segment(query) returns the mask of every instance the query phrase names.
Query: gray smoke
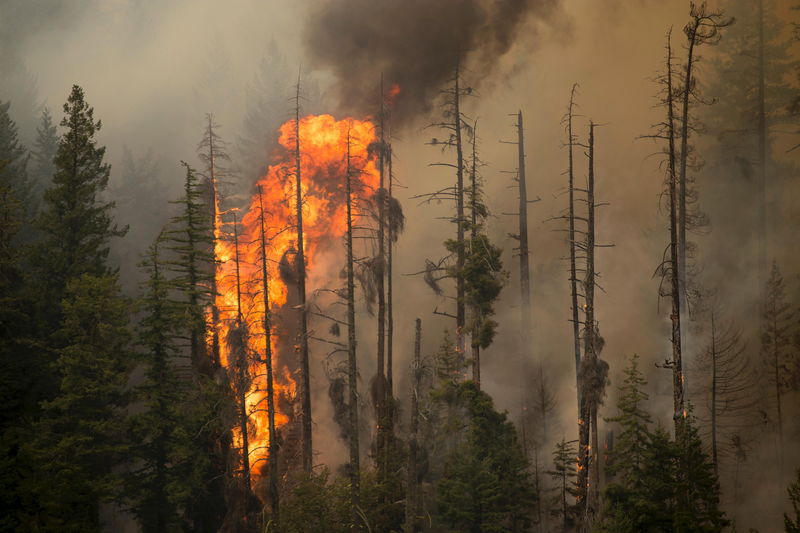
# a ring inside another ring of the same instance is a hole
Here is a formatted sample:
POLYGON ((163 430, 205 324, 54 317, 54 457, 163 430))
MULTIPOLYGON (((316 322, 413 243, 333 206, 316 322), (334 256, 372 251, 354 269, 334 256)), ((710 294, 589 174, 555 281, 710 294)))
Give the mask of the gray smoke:
POLYGON ((310 15, 305 30, 307 50, 314 67, 331 70, 337 81, 336 90, 341 106, 347 111, 374 114, 379 102, 378 84, 382 74, 386 88, 398 83, 401 90, 396 102, 396 115, 401 123, 429 110, 440 89, 452 77, 454 67, 459 56, 473 87, 493 73, 499 61, 522 36, 523 27, 530 34, 535 25, 528 23, 530 18, 548 21, 560 11, 560 0, 390 0, 378 2, 371 0, 345 0, 334 2, 321 2, 310 15))

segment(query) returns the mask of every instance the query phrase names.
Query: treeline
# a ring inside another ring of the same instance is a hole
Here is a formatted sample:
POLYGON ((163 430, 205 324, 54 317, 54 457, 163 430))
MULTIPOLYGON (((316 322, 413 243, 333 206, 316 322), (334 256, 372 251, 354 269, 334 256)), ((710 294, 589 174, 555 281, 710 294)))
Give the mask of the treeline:
MULTIPOLYGON (((786 532, 800 531, 800 469, 790 481, 796 457, 796 400, 800 385, 800 334, 797 305, 789 296, 777 263, 769 260, 768 186, 797 169, 770 156, 770 128, 793 121, 800 100, 787 78, 797 66, 787 60, 776 73, 785 31, 760 0, 752 19, 738 22, 705 5, 691 5, 680 48, 670 31, 657 81, 660 121, 649 134, 663 157, 664 256, 657 266, 661 295, 669 304, 669 357, 649 357, 672 374, 672 428, 662 428, 650 406, 639 357, 628 358, 612 418, 601 416, 611 369, 603 357, 596 253, 611 244, 597 242, 595 209, 602 206, 604 176, 596 171, 596 153, 603 153, 602 126, 589 119, 584 130, 576 112, 577 87, 567 96, 567 208, 557 216, 567 235, 570 293, 563 298, 573 324, 567 357, 575 360, 576 425, 552 448, 554 402, 531 328, 530 254, 523 112, 517 113, 517 231, 519 279, 511 280, 486 224, 489 217, 479 152, 478 121, 465 114, 465 100, 476 97, 456 60, 433 127, 442 132, 427 143, 439 149, 455 179, 418 198, 451 206, 452 237, 444 240, 442 258, 422 258, 420 275, 444 304, 432 312, 454 321, 435 354, 422 354, 423 322, 417 318, 415 339, 394 338, 392 265, 404 218, 394 190, 390 105, 381 84, 375 139, 368 152, 381 177, 377 189, 366 194, 368 207, 356 205, 357 173, 351 165, 349 132, 343 151, 342 202, 347 208, 345 286, 333 289, 348 307, 342 320, 312 311, 306 300, 303 236, 303 194, 300 84, 296 85, 293 164, 286 174, 295 183, 293 232, 299 245, 294 258, 297 321, 298 393, 289 409, 299 413, 298 437, 276 428, 270 340, 263 354, 249 354, 241 306, 226 338, 219 337, 217 241, 234 242, 238 274, 239 222, 223 222, 234 236, 223 235, 220 190, 228 157, 210 116, 200 149, 202 169, 183 162, 183 193, 168 206, 173 215, 139 260, 142 282, 135 298, 125 296, 109 250, 130 228, 117 226, 108 190, 110 168, 95 137, 101 127, 79 86, 72 87, 58 129, 45 111, 32 149, 22 146, 7 103, 0 105, 0 443, 1 531, 99 531, 130 516, 142 531, 250 532, 429 531, 476 532, 576 531, 652 532, 736 530, 730 509, 741 501, 739 471, 748 465, 750 450, 782 489, 788 482, 793 514, 783 517, 786 532), (758 250, 749 280, 762 315, 740 328, 721 311, 730 285, 710 286, 702 271, 703 241, 694 237, 710 225, 700 207, 702 116, 721 133, 744 132, 736 141, 746 182, 734 184, 755 198, 747 244, 758 250), (496 308, 502 289, 510 284, 520 287, 520 352, 539 365, 539 380, 530 387, 535 400, 515 426, 482 389, 481 357, 498 335, 496 308), (313 463, 308 323, 324 319, 347 328, 347 343, 327 340, 348 356, 329 382, 335 420, 348 447, 348 462, 336 469, 313 463), (739 49, 757 51, 747 77, 723 59, 715 66, 720 86, 751 87, 722 101, 745 110, 736 124, 722 124, 734 115, 708 110, 714 86, 703 78, 697 51, 721 43, 739 24, 751 29, 736 35, 739 49), (254 424, 246 403, 249 360, 266 365, 270 469, 254 469, 247 440, 254 424), (378 312, 357 315, 376 329, 376 373, 363 388, 356 346, 356 302, 378 312), (413 356, 409 391, 397 388, 396 346, 413 356), (294 465, 282 456, 295 443, 302 461, 294 465), (354 239, 369 242, 366 259, 354 253, 354 239), (236 358, 223 366, 219 355, 224 344, 236 358), (585 148, 586 165, 575 154, 585 148)), ((264 210, 261 206, 261 248, 264 334, 271 335, 264 210)))

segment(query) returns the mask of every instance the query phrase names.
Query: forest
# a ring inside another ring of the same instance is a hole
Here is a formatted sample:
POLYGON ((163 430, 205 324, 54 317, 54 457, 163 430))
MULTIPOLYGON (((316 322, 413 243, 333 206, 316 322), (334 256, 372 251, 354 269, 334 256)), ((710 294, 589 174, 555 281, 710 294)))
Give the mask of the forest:
POLYGON ((800 2, 793 0, 304 0, 164 0, 0 0, 0 532, 374 533, 800 532, 800 2))

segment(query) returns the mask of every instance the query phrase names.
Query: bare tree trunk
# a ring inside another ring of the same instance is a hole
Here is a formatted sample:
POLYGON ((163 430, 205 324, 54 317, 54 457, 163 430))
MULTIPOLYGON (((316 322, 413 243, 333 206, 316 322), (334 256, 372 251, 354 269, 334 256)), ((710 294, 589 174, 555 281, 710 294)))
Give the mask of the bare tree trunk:
POLYGON ((237 301, 237 311, 236 328, 240 330, 242 336, 241 343, 238 347, 239 355, 237 363, 237 399, 239 415, 239 429, 242 441, 242 456, 241 460, 244 492, 244 521, 247 522, 247 513, 251 489, 250 476, 249 443, 248 425, 249 419, 246 402, 248 390, 248 363, 246 339, 244 335, 247 326, 244 320, 241 308, 241 289, 240 258, 238 236, 238 222, 234 211, 233 227, 234 235, 235 266, 237 301))
MULTIPOLYGON (((584 356, 590 364, 589 368, 595 368, 597 360, 595 330, 594 307, 595 267, 595 209, 594 186, 594 132, 595 124, 590 121, 589 130, 589 156, 587 198, 586 268, 584 284, 585 303, 584 356)), ((591 441, 586 443, 589 447, 587 455, 588 460, 587 503, 588 516, 590 523, 596 510, 599 497, 598 485, 599 481, 598 455, 597 450, 598 445, 597 422, 597 392, 584 390, 583 394, 588 418, 591 441)), ((593 379, 593 376, 584 376, 584 379, 593 379)), ((586 387, 587 383, 581 384, 586 387)))
MULTIPOLYGON (((219 193, 216 172, 216 157, 214 141, 213 122, 213 115, 209 113, 207 116, 208 160, 208 169, 212 195, 211 208, 212 233, 215 247, 219 236, 219 193)), ((212 366, 217 369, 220 364, 220 349, 219 328, 220 316, 219 309, 216 302, 217 292, 217 271, 216 252, 211 281, 211 285, 210 289, 211 293, 212 335, 212 366)))
POLYGON ((267 243, 266 236, 266 225, 263 201, 263 192, 260 184, 258 188, 260 213, 260 249, 262 272, 263 310, 263 324, 265 339, 265 357, 264 364, 265 368, 268 418, 268 427, 269 443, 268 447, 269 477, 268 497, 270 504, 272 525, 275 530, 279 530, 279 493, 278 482, 279 472, 277 436, 275 422, 275 403, 271 337, 271 319, 268 270, 266 248, 267 243))
POLYGON ((356 352, 355 295, 353 243, 352 201, 351 148, 350 132, 348 129, 346 164, 346 199, 347 221, 346 247, 347 257, 347 312, 348 334, 348 378, 349 400, 349 433, 350 473, 351 479, 350 492, 353 526, 359 530, 361 521, 359 514, 360 470, 359 434, 358 415, 358 397, 357 382, 358 376, 356 352))
MULTIPOLYGON (((393 244, 396 237, 393 233, 393 223, 387 224, 387 239, 388 245, 387 249, 386 278, 387 285, 386 292, 386 319, 387 323, 386 336, 386 365, 387 387, 387 398, 393 402, 393 286, 392 270, 393 264, 393 244)), ((393 175, 393 155, 390 144, 388 150, 388 174, 387 201, 391 202, 393 193, 392 189, 393 175)), ((389 413, 388 428, 390 435, 393 431, 393 412, 391 409, 389 413)))
POLYGON ((409 444, 406 503, 406 533, 418 533, 421 529, 418 522, 421 513, 418 480, 418 441, 419 419, 419 408, 418 401, 420 392, 422 371, 421 370, 421 320, 417 317, 415 332, 413 374, 411 397, 411 416, 409 444))
MULTIPOLYGON (((581 362, 580 325, 578 305, 576 251, 577 242, 575 236, 574 160, 573 150, 575 142, 572 128, 575 93, 578 84, 573 84, 569 103, 567 120, 568 144, 568 188, 569 198, 568 215, 569 231, 570 275, 571 303, 576 383, 579 441, 580 466, 585 466, 585 459, 582 453, 585 433, 587 424, 583 407, 582 394, 579 375, 581 362)), ((585 486, 586 470, 578 468, 578 485, 579 489, 585 486)), ((583 496, 579 493, 579 497, 583 496)))
POLYGON ((378 217, 378 229, 377 233, 378 249, 376 280, 378 305, 377 328, 377 371, 375 387, 376 393, 375 403, 377 432, 377 450, 376 457, 380 479, 386 479, 388 472, 386 421, 386 413, 385 350, 386 343, 385 334, 386 312, 385 287, 385 252, 386 210, 384 189, 385 185, 385 159, 384 154, 385 132, 383 81, 381 78, 380 93, 379 132, 380 137, 379 162, 378 217))
POLYGON ((678 247, 678 292, 680 311, 684 317, 688 316, 688 308, 686 300, 687 294, 687 274, 686 265, 687 243, 687 179, 689 119, 690 98, 694 81, 692 76, 694 63, 694 52, 699 24, 695 21, 687 30, 688 46, 682 102, 681 131, 680 168, 678 191, 678 247))
POLYGON ((457 347, 462 355, 465 349, 464 332, 466 315, 465 310, 465 282, 463 272, 465 263, 464 208, 464 184, 463 180, 464 168, 460 98, 461 94, 460 83, 460 56, 456 61, 453 101, 455 139, 457 156, 456 208, 457 230, 457 262, 456 266, 457 298, 457 311, 456 315, 457 327, 457 347))
MULTIPOLYGON (((470 173, 471 199, 471 204, 470 208, 471 214, 471 241, 470 246, 474 245, 478 232, 477 202, 479 193, 477 179, 477 153, 476 149, 477 135, 476 131, 477 125, 477 119, 473 128, 472 145, 472 161, 470 173)), ((480 316, 480 310, 473 306, 473 325, 471 333, 472 364, 473 374, 473 380, 479 390, 481 386, 481 380, 480 339, 479 334, 482 323, 482 316, 480 316)))
POLYGON ((668 139, 668 169, 670 216, 670 253, 669 268, 671 303, 671 316, 672 328, 671 337, 672 349, 673 391, 674 412, 673 417, 675 428, 676 439, 680 436, 685 415, 684 402, 684 382, 682 366, 681 313, 681 293, 679 257, 678 210, 678 203, 677 178, 675 170, 675 163, 676 155, 675 151, 674 106, 674 93, 672 79, 672 56, 671 43, 668 36, 667 51, 666 74, 667 135, 668 139))
POLYGON ((765 106, 765 73, 763 0, 758 0, 758 123, 758 216, 758 281, 761 291, 766 285, 767 257, 766 198, 766 168, 767 134, 765 106))
POLYGON ((519 218, 518 222, 519 230, 520 281, 521 297, 521 335, 522 353, 526 356, 532 356, 532 348, 530 334, 531 320, 529 249, 528 234, 527 199, 524 142, 523 116, 521 110, 518 113, 517 129, 518 133, 518 181, 519 203, 519 218))
POLYGON ((711 401, 711 430, 712 452, 712 459, 714 467, 715 475, 718 476, 718 454, 717 431, 717 360, 716 337, 715 311, 713 308, 711 311, 711 401))
POLYGON ((300 300, 299 311, 300 333, 299 344, 300 352, 302 403, 301 411, 302 415, 302 461, 304 472, 310 473, 313 465, 312 430, 311 397, 309 353, 306 299, 306 267, 304 247, 303 220, 302 207, 303 207, 301 169, 300 128, 299 124, 300 116, 300 80, 298 75, 295 98, 296 102, 295 111, 295 182, 296 194, 295 203, 297 246, 296 264, 297 268, 298 290, 300 300))

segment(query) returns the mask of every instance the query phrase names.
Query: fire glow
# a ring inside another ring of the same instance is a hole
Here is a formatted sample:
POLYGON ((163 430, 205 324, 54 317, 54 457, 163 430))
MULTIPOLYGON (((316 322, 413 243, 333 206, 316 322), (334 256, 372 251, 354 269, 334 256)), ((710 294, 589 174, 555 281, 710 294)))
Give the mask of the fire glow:
MULTIPOLYGON (((243 216, 238 231, 239 272, 237 279, 236 248, 234 239, 217 239, 215 254, 218 262, 216 304, 219 309, 220 362, 231 374, 236 362, 227 339, 240 314, 247 330, 247 390, 245 402, 248 419, 248 442, 251 477, 254 481, 266 474, 269 440, 265 359, 266 337, 264 330, 264 299, 261 252, 261 204, 264 210, 270 313, 272 319, 271 340, 276 412, 275 423, 278 429, 293 421, 299 362, 296 346, 297 302, 292 301, 293 282, 284 280, 286 264, 295 265, 297 235, 295 220, 295 128, 299 129, 303 208, 304 245, 309 297, 318 288, 336 288, 339 279, 322 279, 317 275, 312 276, 320 254, 327 250, 343 248, 341 241, 347 229, 345 194, 346 151, 349 131, 352 179, 362 185, 353 189, 360 195, 371 195, 379 186, 379 172, 376 163, 368 152, 369 145, 377 140, 372 122, 353 119, 337 120, 329 114, 300 118, 298 126, 292 119, 280 127, 279 146, 266 173, 258 182, 258 190, 243 216)), ((233 431, 234 447, 243 448, 241 431, 237 426, 233 431)))

